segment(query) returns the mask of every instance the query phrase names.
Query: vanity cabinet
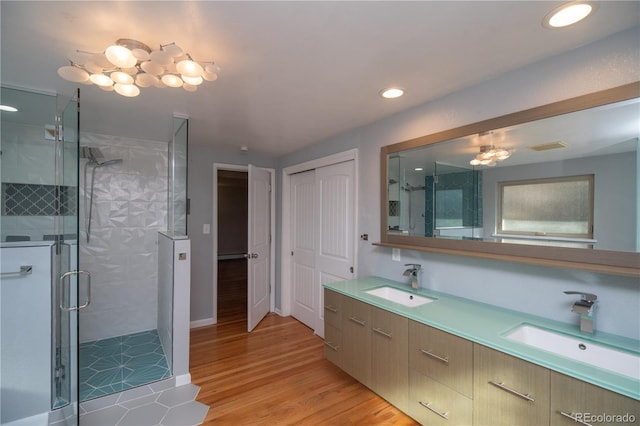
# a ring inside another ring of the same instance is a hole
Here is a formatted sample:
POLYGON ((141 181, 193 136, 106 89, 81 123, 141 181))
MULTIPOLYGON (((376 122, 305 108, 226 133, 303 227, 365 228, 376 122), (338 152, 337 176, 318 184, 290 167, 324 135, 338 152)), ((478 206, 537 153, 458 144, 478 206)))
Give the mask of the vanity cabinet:
POLYGON ((550 370, 478 344, 474 344, 474 364, 473 368, 474 386, 473 425, 485 425, 492 426, 505 425, 536 426, 549 424, 549 404, 550 370))
POLYGON ((585 415, 627 415, 626 424, 640 419, 640 401, 592 385, 396 314, 328 289, 324 289, 325 356, 346 372, 398 408, 424 425, 524 426, 594 424, 625 424, 625 419, 609 421, 591 417, 592 423, 585 419, 585 415))
POLYGON ((415 321, 409 321, 409 361, 411 369, 428 376, 468 398, 473 398, 473 343, 468 340, 461 338, 415 321))
POLYGON ((330 290, 324 289, 324 320, 325 324, 324 339, 324 354, 326 358, 338 366, 342 368, 342 354, 343 350, 342 345, 342 302, 343 296, 330 290))
POLYGON ((371 346, 372 390, 402 411, 407 412, 408 404, 408 391, 409 387, 408 376, 408 349, 407 345, 408 335, 408 318, 371 306, 371 346))
POLYGON ((409 366, 410 372, 409 409, 408 414, 425 425, 453 424, 458 425, 471 425, 473 406, 473 344, 469 341, 414 321, 409 321, 409 366))
POLYGON ((564 426, 586 424, 635 424, 640 418, 640 401, 627 397, 556 372, 551 372, 551 415, 550 422, 551 426, 564 426), (610 416, 601 419, 596 416, 610 416), (612 416, 626 416, 627 417, 617 418, 612 416))
POLYGON ((364 385, 370 388, 372 387, 371 376, 371 334, 370 305, 346 296, 339 296, 342 298, 341 303, 343 313, 341 322, 342 332, 342 369, 364 385))

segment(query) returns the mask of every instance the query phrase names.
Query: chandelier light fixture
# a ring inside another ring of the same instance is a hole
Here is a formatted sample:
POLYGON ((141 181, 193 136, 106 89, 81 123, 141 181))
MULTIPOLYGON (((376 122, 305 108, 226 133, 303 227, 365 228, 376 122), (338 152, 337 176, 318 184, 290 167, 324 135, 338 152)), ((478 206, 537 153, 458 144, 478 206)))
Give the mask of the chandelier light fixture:
POLYGON ((133 97, 140 95, 140 88, 155 87, 161 88, 166 87, 181 88, 193 93, 205 81, 213 81, 217 80, 220 69, 213 61, 199 62, 194 61, 190 55, 174 43, 163 45, 157 50, 153 50, 145 44, 139 41, 131 39, 118 39, 115 44, 108 47, 104 52, 94 53, 77 50, 69 54, 70 65, 59 67, 58 72, 59 76, 69 81, 85 84, 94 84, 106 91, 114 91, 122 96, 133 97))
POLYGON ((480 152, 470 161, 470 165, 477 166, 481 165, 491 167, 495 166, 498 161, 502 161, 510 157, 513 151, 509 149, 493 146, 493 132, 485 132, 478 135, 481 138, 488 135, 490 139, 490 144, 480 146, 480 152))

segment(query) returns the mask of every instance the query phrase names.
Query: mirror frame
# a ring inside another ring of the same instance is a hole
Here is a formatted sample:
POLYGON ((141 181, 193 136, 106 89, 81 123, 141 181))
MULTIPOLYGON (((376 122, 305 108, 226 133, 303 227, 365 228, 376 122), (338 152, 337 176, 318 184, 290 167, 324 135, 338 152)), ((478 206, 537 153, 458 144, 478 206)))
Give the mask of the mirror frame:
POLYGON ((426 146, 492 130, 524 123, 640 97, 640 81, 605 90, 494 118, 381 147, 380 156, 380 189, 381 241, 373 245, 405 249, 459 255, 490 259, 614 274, 640 277, 640 252, 626 252, 606 250, 510 244, 491 241, 444 239, 429 237, 392 234, 388 233, 388 155, 402 151, 426 146))

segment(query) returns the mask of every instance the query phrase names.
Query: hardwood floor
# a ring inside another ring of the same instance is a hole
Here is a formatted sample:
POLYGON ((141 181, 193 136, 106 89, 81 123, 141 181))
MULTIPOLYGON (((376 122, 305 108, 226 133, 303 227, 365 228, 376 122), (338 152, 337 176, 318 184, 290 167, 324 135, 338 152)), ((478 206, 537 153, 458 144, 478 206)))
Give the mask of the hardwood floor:
POLYGON ((218 324, 236 321, 247 321, 247 259, 218 260, 218 286, 217 297, 218 309, 217 316, 218 324))
POLYGON ((204 425, 377 425, 417 425, 417 423, 329 362, 323 357, 323 341, 308 328, 293 318, 269 314, 252 333, 246 333, 246 321, 233 321, 191 330, 190 367, 193 383, 201 387, 197 400, 210 406, 204 425))

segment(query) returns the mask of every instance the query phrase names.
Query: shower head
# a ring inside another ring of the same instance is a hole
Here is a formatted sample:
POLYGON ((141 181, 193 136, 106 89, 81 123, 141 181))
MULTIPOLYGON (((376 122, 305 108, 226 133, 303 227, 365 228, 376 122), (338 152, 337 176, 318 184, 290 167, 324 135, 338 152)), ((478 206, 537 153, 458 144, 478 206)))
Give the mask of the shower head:
POLYGON ((101 163, 96 163, 96 166, 99 167, 107 166, 115 164, 121 163, 124 161, 121 159, 113 159, 111 160, 105 161, 101 163))
POLYGON ((80 146, 80 157, 82 158, 89 159, 91 163, 92 162, 97 164, 99 158, 104 158, 104 156, 99 148, 82 146, 81 148, 80 146))

